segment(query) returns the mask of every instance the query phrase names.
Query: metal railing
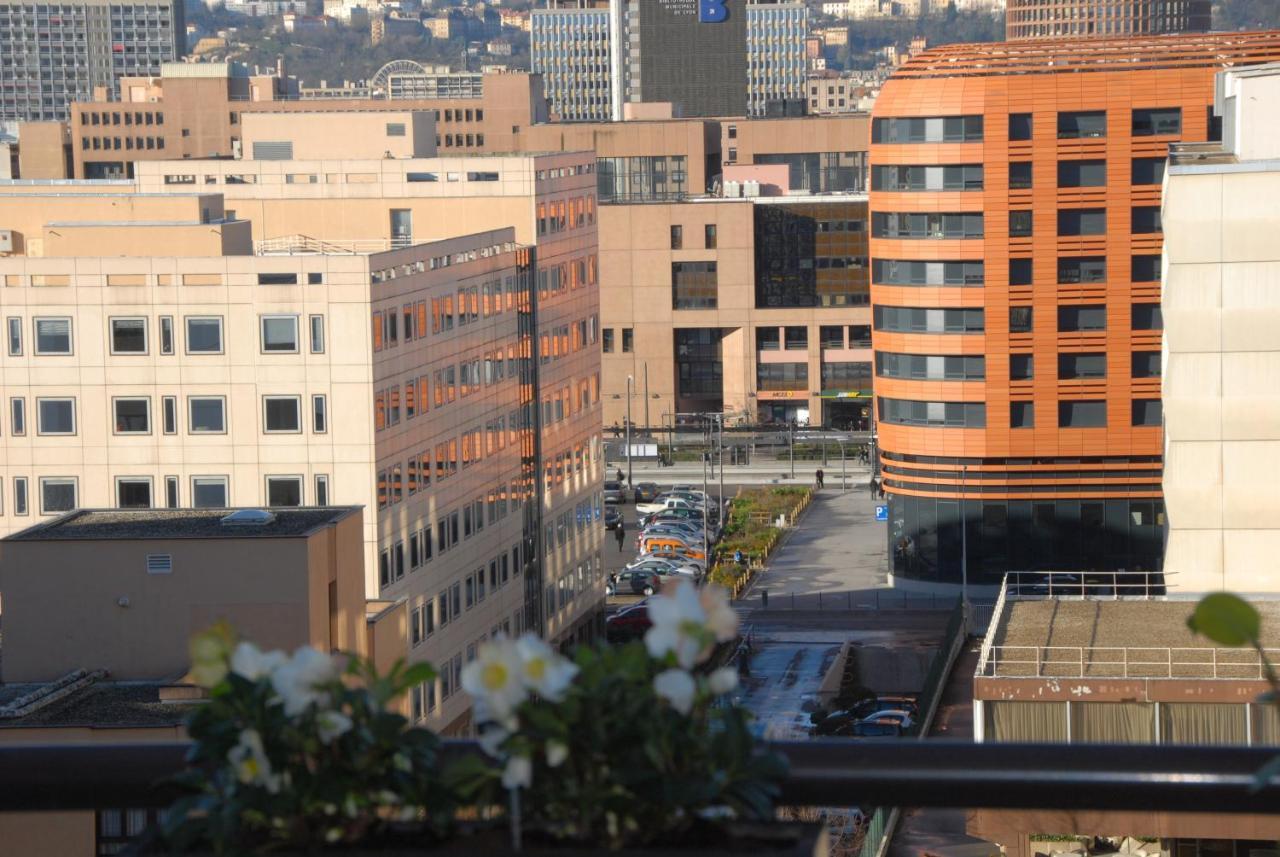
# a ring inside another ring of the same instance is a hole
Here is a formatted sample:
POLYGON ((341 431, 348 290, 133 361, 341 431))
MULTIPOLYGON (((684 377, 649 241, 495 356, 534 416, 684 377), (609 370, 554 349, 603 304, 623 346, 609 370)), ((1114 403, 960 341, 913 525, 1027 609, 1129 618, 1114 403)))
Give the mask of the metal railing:
MULTIPOLYGON (((887 806, 969 808, 1126 810, 1276 815, 1280 803, 1280 777, 1274 774, 1258 783, 1257 772, 1276 755, 1276 748, 1200 747, 1186 746, 1009 744, 903 740, 863 742, 836 739, 770 743, 770 748, 787 756, 790 770, 782 784, 780 804, 790 806, 887 806)), ((173 788, 159 785, 184 769, 188 742, 145 744, 14 744, 0 747, 0 812, 81 810, 124 806, 142 808, 167 806, 175 796, 173 788)), ((475 742, 446 742, 445 756, 482 754, 475 742)))
MULTIPOLYGON (((1154 647, 995 646, 985 644, 977 675, 985 677, 1035 678, 1196 679, 1203 680, 1265 680, 1266 668, 1258 651, 1246 649, 1154 647)), ((1265 649, 1267 657, 1274 661, 1280 658, 1280 649, 1265 649)))
POLYGON ((876 589, 877 590, 816 592, 801 593, 769 591, 766 598, 763 590, 754 593, 759 597, 761 609, 770 610, 835 611, 946 611, 955 609, 959 596, 951 594, 915 593, 900 590, 876 589))
POLYGON ((254 255, 359 255, 386 251, 409 245, 383 239, 343 240, 320 240, 305 235, 297 234, 256 241, 254 245, 254 255))
POLYGON ((1002 594, 1006 591, 1010 600, 1042 600, 1046 598, 1093 600, 1149 600, 1166 596, 1165 573, 1155 571, 1073 572, 1049 572, 1015 571, 1006 573, 1002 586, 1002 594))

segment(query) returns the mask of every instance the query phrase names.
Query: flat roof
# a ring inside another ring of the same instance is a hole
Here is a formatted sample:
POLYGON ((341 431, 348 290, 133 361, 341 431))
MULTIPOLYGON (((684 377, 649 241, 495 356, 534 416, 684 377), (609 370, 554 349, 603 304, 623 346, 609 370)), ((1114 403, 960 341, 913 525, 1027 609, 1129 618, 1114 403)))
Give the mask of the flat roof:
POLYGON ((303 537, 361 511, 360 506, 333 506, 325 507, 273 508, 274 520, 264 525, 223 525, 221 520, 236 509, 140 509, 76 510, 60 517, 8 536, 3 541, 111 540, 132 539, 287 538, 303 537))
POLYGON ((1247 32, 1206 33, 1107 39, 1091 38, 1031 40, 1011 42, 945 45, 925 51, 908 60, 891 75, 890 79, 977 76, 1000 76, 1020 74, 1053 74, 1233 66, 1280 61, 1280 31, 1251 31, 1247 32))
MULTIPOLYGON (((189 712, 200 703, 166 702, 160 700, 160 690, 170 683, 116 683, 96 682, 21 717, 0 719, 0 729, 35 727, 93 727, 100 728, 175 727, 183 724, 189 712)), ((13 699, 39 689, 44 683, 0 685, 0 702, 13 699)))

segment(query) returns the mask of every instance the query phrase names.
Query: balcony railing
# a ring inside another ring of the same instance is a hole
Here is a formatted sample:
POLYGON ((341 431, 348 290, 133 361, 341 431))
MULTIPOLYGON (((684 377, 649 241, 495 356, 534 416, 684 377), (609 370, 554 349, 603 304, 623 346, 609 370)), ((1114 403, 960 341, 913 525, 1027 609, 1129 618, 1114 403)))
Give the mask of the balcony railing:
MULTIPOLYGON (((1258 782, 1257 772, 1280 752, 1280 748, 1257 748, 1127 745, 976 744, 933 740, 870 742, 845 740, 771 743, 790 760, 790 771, 782 787, 782 805, 833 807, 884 806, 964 808, 1056 809, 1275 814, 1280 806, 1280 775, 1258 782)), ((85 810, 109 807, 160 808, 174 798, 173 789, 157 785, 182 770, 188 743, 128 744, 0 745, 0 812, 85 810)), ((474 742, 452 742, 445 747, 448 754, 480 753, 474 742)))

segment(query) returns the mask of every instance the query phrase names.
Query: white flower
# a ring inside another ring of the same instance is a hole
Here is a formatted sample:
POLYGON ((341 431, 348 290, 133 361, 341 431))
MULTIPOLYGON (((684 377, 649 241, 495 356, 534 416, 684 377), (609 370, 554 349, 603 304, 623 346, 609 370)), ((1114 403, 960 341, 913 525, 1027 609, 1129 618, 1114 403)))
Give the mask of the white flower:
POLYGON ((569 754, 569 748, 562 742, 552 740, 547 743, 546 748, 546 760, 549 767, 555 768, 561 765, 567 758, 569 754))
POLYGON ((238 644, 232 654, 230 661, 230 670, 250 681, 256 682, 261 678, 268 676, 278 668, 288 662, 288 656, 279 651, 265 653, 252 643, 246 641, 238 644))
POLYGON ((261 737, 257 730, 247 729, 240 732, 238 744, 228 752, 228 760, 235 771, 238 780, 246 784, 263 786, 272 794, 279 792, 281 785, 281 778, 273 772, 270 761, 266 756, 261 737))
POLYGON ((691 711, 696 690, 696 684, 691 674, 685 670, 677 669, 668 669, 657 675, 654 679, 653 686, 657 695, 667 700, 675 710, 682 714, 687 714, 691 711))
POLYGON ((697 591, 690 582, 681 582, 673 595, 660 595, 650 600, 648 614, 653 626, 645 633, 645 644, 652 658, 663 658, 671 651, 675 654, 677 662, 683 669, 691 669, 698 661, 706 646, 706 613, 701 604, 697 591))
POLYGON ((730 606, 728 591, 719 586, 707 586, 702 590, 700 602, 706 614, 706 626, 714 635, 717 642, 726 642, 736 638, 739 625, 739 616, 730 606))
POLYGON ((347 716, 337 711, 328 710, 320 713, 317 718, 318 735, 322 743, 328 745, 352 728, 352 720, 347 716))
POLYGON ((462 670, 462 687, 478 701, 483 702, 483 707, 487 714, 497 721, 507 721, 516 707, 527 698, 528 692, 522 681, 523 666, 514 643, 501 635, 481 645, 477 657, 462 670))
POLYGON ((298 648, 290 660, 278 666, 271 674, 271 682, 276 694, 283 700, 285 713, 290 716, 296 716, 312 704, 325 704, 328 700, 327 692, 316 689, 321 685, 334 681, 338 674, 332 658, 310 647, 304 646, 298 648))
POLYGON ((727 667, 722 667, 712 672, 708 677, 708 689, 717 696, 729 693, 738 686, 738 676, 734 669, 727 667))
POLYGON ((495 722, 489 722, 480 732, 478 741, 483 751, 491 757, 498 758, 501 754, 501 746, 510 736, 510 731, 495 722))
POLYGON ((522 663, 524 684, 530 689, 552 702, 558 702, 563 699, 564 693, 579 671, 578 667, 570 661, 557 653, 542 639, 532 634, 525 634, 516 643, 516 648, 522 663))
POLYGON ((502 775, 502 784, 506 789, 527 788, 531 785, 532 771, 531 760, 526 756, 516 756, 508 760, 502 775))

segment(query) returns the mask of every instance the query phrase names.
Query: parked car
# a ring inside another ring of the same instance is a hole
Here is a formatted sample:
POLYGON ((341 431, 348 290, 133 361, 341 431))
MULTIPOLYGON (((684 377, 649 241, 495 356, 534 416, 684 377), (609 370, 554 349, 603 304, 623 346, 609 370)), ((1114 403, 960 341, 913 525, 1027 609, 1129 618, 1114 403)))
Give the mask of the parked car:
POLYGON ((625 496, 621 482, 609 480, 604 482, 604 502, 608 504, 620 504, 625 503, 625 496))
POLYGON ((648 614, 648 605, 645 600, 625 608, 607 618, 605 624, 606 639, 610 642, 620 643, 639 638, 651 627, 652 622, 648 614))
POLYGON ((857 719, 863 719, 881 711, 890 710, 898 710, 907 712, 914 720, 918 715, 918 704, 916 698, 910 696, 880 695, 862 700, 847 710, 848 714, 855 715, 857 719))
POLYGON ((652 572, 661 576, 682 575, 694 577, 700 576, 701 570, 696 566, 674 560, 648 556, 644 556, 625 566, 629 570, 636 570, 652 572))
POLYGON ((646 515, 668 509, 683 509, 700 510, 703 504, 685 498, 662 495, 650 502, 637 504, 637 513, 646 515))
POLYGON ((910 728, 914 724, 914 720, 909 712, 902 710, 882 710, 864 718, 859 722, 864 723, 895 723, 902 729, 910 728))
POLYGON ((681 555, 674 552, 652 552, 639 555, 636 561, 647 559, 660 559, 674 564, 679 568, 692 570, 699 576, 706 574, 706 564, 701 560, 695 559, 686 555, 681 555))
POLYGON ((673 534, 641 537, 637 553, 646 554, 652 553, 664 556, 686 556, 699 560, 705 561, 706 557, 702 547, 701 540, 691 542, 673 534))
POLYGON ((644 502, 651 502, 661 493, 658 483, 648 482, 637 483, 634 487, 634 502, 638 504, 644 502))
POLYGON ((830 714, 812 727, 812 733, 821 736, 828 736, 844 734, 862 718, 849 711, 838 711, 830 714))
POLYGON ((863 721, 851 725, 846 732, 835 733, 852 737, 900 737, 902 733, 902 726, 889 722, 869 722, 863 721))
POLYGON ((660 576, 651 572, 628 570, 624 570, 612 576, 606 584, 606 596, 642 594, 646 596, 653 595, 661 586, 660 576))
MULTIPOLYGON (((638 514, 638 520, 641 526, 661 520, 679 520, 694 521, 700 524, 703 520, 703 512, 701 508, 692 509, 682 508, 665 508, 643 515, 638 514)), ((716 523, 716 517, 709 509, 706 518, 709 523, 716 523)))
POLYGON ((622 524, 623 518, 621 513, 614 505, 609 505, 605 507, 604 516, 604 523, 606 530, 612 530, 617 529, 620 524, 622 524))

